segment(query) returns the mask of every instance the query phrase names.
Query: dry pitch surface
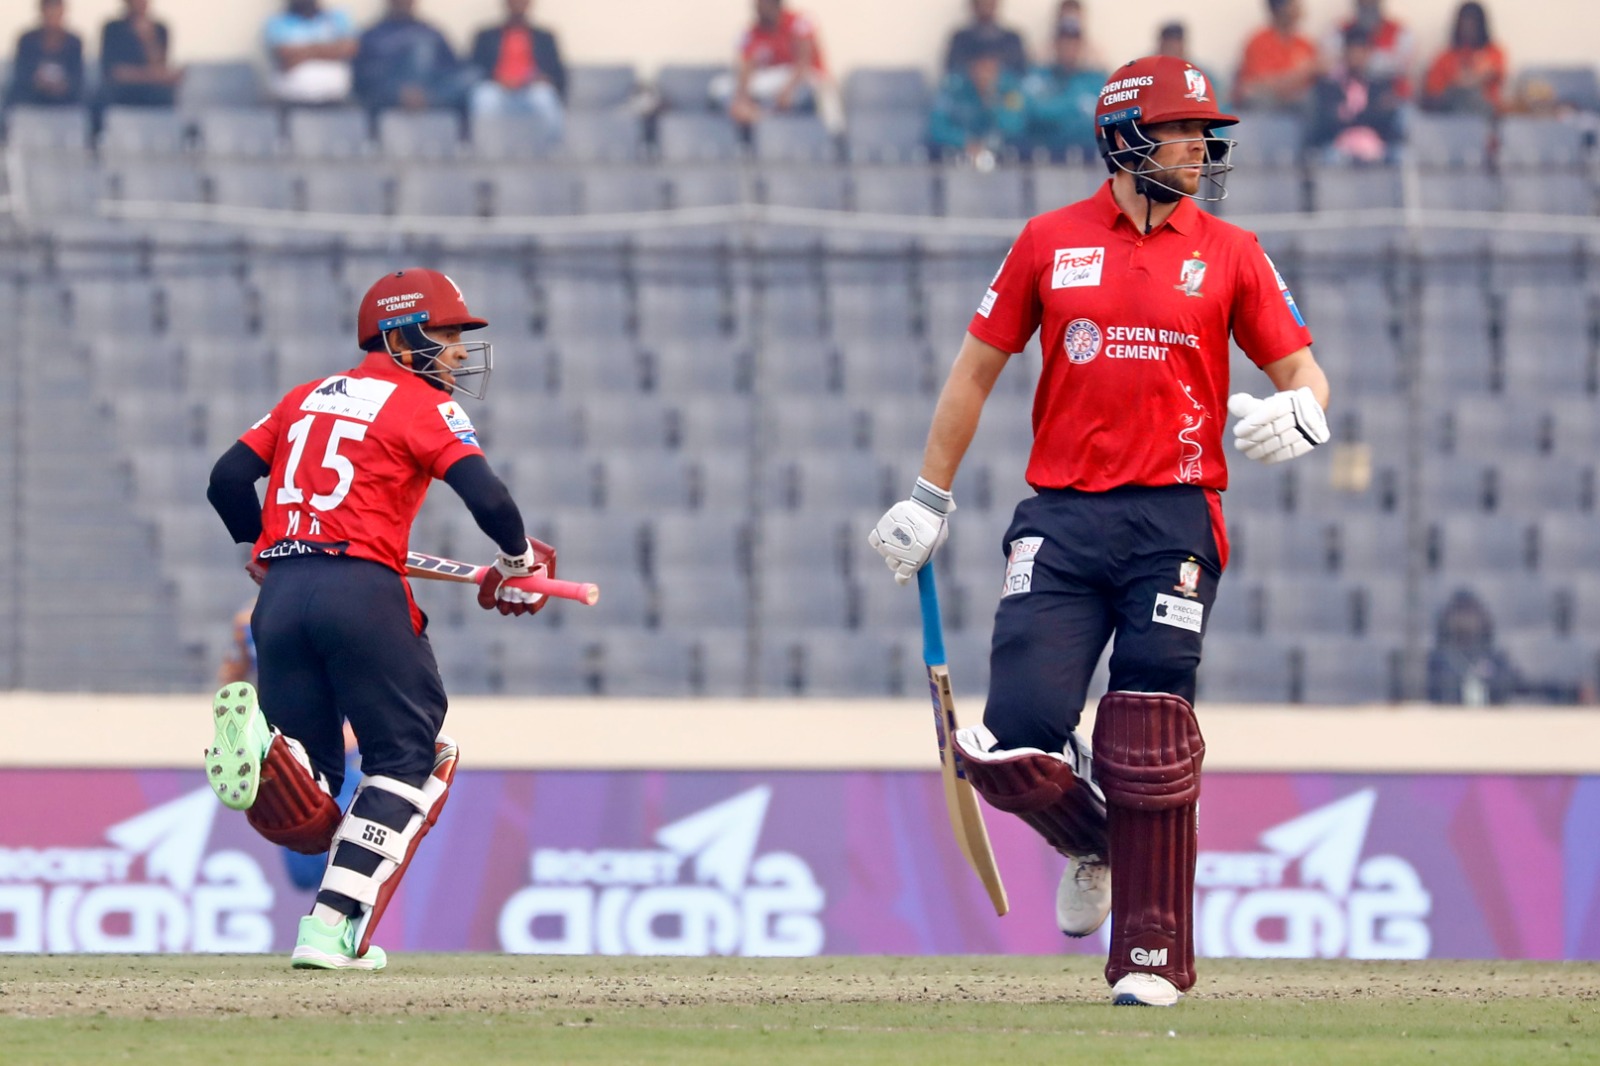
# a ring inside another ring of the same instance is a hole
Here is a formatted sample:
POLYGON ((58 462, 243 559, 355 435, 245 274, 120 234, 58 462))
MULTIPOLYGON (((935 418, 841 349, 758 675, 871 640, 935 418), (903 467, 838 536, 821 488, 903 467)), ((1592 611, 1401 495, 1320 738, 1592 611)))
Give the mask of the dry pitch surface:
POLYGON ((1257 962, 1204 960, 1196 993, 1173 1010, 1111 1008, 1097 963, 1079 958, 837 958, 814 960, 668 960, 405 955, 378 974, 291 971, 280 957, 0 957, 0 1063, 102 1063, 417 1063, 441 1060, 456 1066, 492 1062, 627 1063, 998 1063, 1344 1063, 1600 1063, 1600 966, 1588 964, 1257 962))

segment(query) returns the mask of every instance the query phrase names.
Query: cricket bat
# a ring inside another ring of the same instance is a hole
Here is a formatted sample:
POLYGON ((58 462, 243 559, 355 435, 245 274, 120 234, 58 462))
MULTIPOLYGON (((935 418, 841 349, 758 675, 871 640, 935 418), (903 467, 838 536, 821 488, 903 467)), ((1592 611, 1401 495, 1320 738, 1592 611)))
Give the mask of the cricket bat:
POLYGON ((964 858, 983 884, 997 914, 1003 916, 1009 911, 1009 902, 993 853, 975 792, 966 777, 963 765, 953 743, 953 737, 958 725, 944 647, 941 619, 933 568, 930 562, 917 572, 923 630, 923 656, 926 667, 934 715, 945 801, 951 827, 964 858))
MULTIPOLYGON (((407 574, 411 577, 434 580, 442 580, 476 584, 488 567, 471 564, 413 551, 407 556, 407 574)), ((508 579, 507 584, 528 591, 576 601, 591 606, 598 602, 600 591, 596 584, 568 581, 547 577, 542 572, 531 576, 508 579)))

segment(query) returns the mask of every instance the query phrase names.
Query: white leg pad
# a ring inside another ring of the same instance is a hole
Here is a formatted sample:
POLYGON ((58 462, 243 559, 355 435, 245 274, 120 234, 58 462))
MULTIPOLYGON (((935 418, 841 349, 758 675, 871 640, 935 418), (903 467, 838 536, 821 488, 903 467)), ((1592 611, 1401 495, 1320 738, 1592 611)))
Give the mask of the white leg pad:
POLYGON ((334 835, 334 847, 344 840, 380 856, 381 861, 371 875, 364 875, 353 870, 330 863, 320 888, 346 896, 362 904, 365 912, 369 914, 383 884, 402 870, 412 844, 427 818, 448 790, 448 784, 432 776, 420 790, 387 776, 365 776, 361 783, 347 813, 334 835), (376 788, 400 797, 413 806, 414 812, 403 830, 396 830, 355 814, 361 792, 369 788, 376 788))

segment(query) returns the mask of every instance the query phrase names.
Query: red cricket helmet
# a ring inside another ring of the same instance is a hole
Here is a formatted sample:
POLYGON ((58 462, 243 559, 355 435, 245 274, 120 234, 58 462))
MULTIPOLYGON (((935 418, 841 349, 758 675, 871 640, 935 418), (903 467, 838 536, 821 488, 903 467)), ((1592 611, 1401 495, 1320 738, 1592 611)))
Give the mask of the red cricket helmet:
POLYGON ((468 330, 485 328, 488 322, 470 313, 459 287, 445 273, 425 268, 408 268, 385 275, 373 284, 361 301, 358 317, 358 344, 369 351, 387 329, 400 327, 402 318, 432 328, 455 326, 468 330))
POLYGON ((1208 131, 1237 124, 1238 117, 1219 111, 1215 88, 1200 68, 1176 56, 1154 55, 1133 60, 1114 71, 1100 93, 1096 110, 1096 141, 1110 172, 1127 171, 1140 177, 1142 193, 1169 202, 1184 194, 1205 200, 1221 200, 1227 195, 1221 177, 1231 169, 1232 140, 1210 136, 1208 131), (1205 196, 1181 192, 1159 181, 1161 172, 1150 157, 1158 143, 1144 132, 1144 127, 1164 123, 1204 119, 1208 125, 1205 177, 1216 187, 1216 195, 1205 196), (1113 135, 1121 134, 1121 148, 1113 135))
POLYGON ((358 341, 364 350, 386 352, 432 385, 448 393, 460 392, 480 399, 484 396, 493 366, 492 344, 484 341, 462 342, 455 346, 463 353, 463 362, 446 368, 435 360, 447 347, 427 331, 451 326, 470 331, 488 326, 487 320, 472 315, 457 284, 444 273, 424 268, 408 268, 384 276, 371 287, 362 300, 358 315, 358 341), (398 329, 411 356, 408 363, 402 363, 400 354, 390 348, 389 333, 398 329))

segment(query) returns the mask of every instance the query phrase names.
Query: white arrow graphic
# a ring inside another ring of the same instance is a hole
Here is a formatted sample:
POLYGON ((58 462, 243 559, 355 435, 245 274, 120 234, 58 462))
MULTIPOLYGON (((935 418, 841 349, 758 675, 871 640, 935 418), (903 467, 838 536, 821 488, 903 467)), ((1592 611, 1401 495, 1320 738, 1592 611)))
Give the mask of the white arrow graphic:
POLYGON ((1352 885, 1376 800, 1376 791, 1368 788, 1265 831, 1260 838, 1261 844, 1288 860, 1300 859, 1301 882, 1307 886, 1320 884, 1337 897, 1346 897, 1352 885))
POLYGON ((762 828, 771 792, 769 786, 759 786, 660 829, 655 836, 655 842, 684 857, 694 856, 696 881, 716 883, 728 892, 736 892, 744 886, 762 828))
POLYGON ((163 879, 185 893, 194 886, 218 805, 210 788, 201 788, 108 828, 105 837, 117 846, 132 853, 145 853, 145 877, 152 880, 163 879))

